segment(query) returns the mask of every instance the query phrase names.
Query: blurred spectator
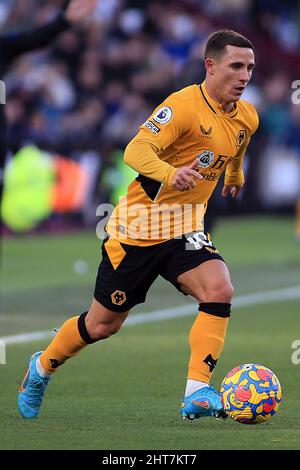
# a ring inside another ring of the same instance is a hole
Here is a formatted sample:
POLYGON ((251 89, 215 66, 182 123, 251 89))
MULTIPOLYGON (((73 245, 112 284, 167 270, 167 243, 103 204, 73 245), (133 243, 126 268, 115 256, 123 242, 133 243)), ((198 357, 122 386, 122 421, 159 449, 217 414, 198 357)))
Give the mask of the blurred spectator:
MULTIPOLYGON (((224 27, 231 27, 233 22, 242 20, 242 25, 251 30, 254 16, 260 22, 264 34, 269 34, 275 42, 273 50, 268 52, 278 62, 276 42, 283 43, 277 33, 286 20, 293 24, 285 35, 291 38, 290 31, 294 30, 295 46, 299 45, 297 17, 297 2, 273 2, 266 0, 227 0, 206 2, 193 0, 171 1, 167 9, 160 3, 155 1, 139 2, 131 0, 112 0, 108 2, 98 2, 93 21, 83 35, 69 31, 61 36, 52 52, 46 51, 26 58, 24 67, 17 65, 9 80, 18 90, 24 89, 32 95, 33 106, 30 112, 34 117, 33 121, 36 125, 36 112, 43 113, 46 132, 56 134, 59 120, 64 117, 63 123, 74 121, 74 113, 79 112, 83 101, 95 99, 105 108, 100 118, 105 122, 102 139, 110 138, 115 131, 107 123, 115 122, 120 131, 120 123, 124 117, 124 104, 128 95, 139 95, 140 116, 146 116, 149 108, 156 105, 173 90, 202 80, 204 72, 202 55, 204 42, 208 34, 218 27, 221 19, 224 27), (268 21, 261 20, 268 14, 268 21)), ((285 134, 289 119, 285 120, 288 110, 284 98, 291 77, 276 75, 264 83, 257 83, 264 86, 264 124, 268 132, 274 124, 285 134), (282 99, 276 97, 279 92, 282 99)), ((53 0, 38 8, 39 2, 35 0, 16 0, 16 2, 7 1, 0 11, 0 18, 10 18, 5 28, 9 30, 28 22, 40 24, 53 15, 54 7, 59 7, 62 2, 53 0)), ((258 64, 253 80, 251 100, 262 102, 255 82, 262 64, 258 64)), ((265 37, 257 35, 257 50, 265 37)), ((69 125, 60 130, 60 135, 71 130, 69 125)), ((118 138, 125 143, 130 131, 118 138)), ((24 121, 24 127, 30 132, 30 126, 24 121)), ((134 124, 136 130, 137 118, 134 124)))
MULTIPOLYGON (((72 0, 67 2, 63 2, 65 11, 58 14, 57 6, 63 7, 62 2, 54 2, 52 6, 50 4, 37 10, 36 17, 36 23, 42 20, 43 26, 37 27, 30 32, 15 33, 11 32, 0 36, 0 77, 1 79, 13 61, 23 53, 47 46, 62 32, 68 29, 70 26, 86 17, 94 9, 94 1, 72 0)), ((6 2, 6 8, 2 8, 2 15, 9 16, 10 12, 12 21, 19 22, 19 15, 22 17, 23 21, 30 18, 37 4, 32 0, 26 2, 19 3, 6 2)), ((0 106, 0 202, 2 194, 2 173, 4 166, 6 155, 6 126, 3 104, 1 101, 0 106)), ((48 90, 54 91, 55 84, 49 83, 53 80, 59 78, 53 76, 54 71, 53 69, 48 77, 48 90)), ((56 80, 56 85, 59 86, 63 84, 63 79, 59 80, 59 84, 56 80)), ((21 82, 23 77, 15 77, 15 81, 21 82)), ((44 119, 44 131, 48 122, 44 119)))
MULTIPOLYGON (((61 36, 52 50, 46 50, 20 59, 7 78, 8 93, 6 111, 10 129, 8 137, 10 148, 15 149, 31 139, 43 149, 58 152, 84 150, 97 150, 109 160, 109 149, 123 148, 137 132, 138 128, 158 104, 173 91, 193 83, 201 83, 204 77, 203 47, 208 34, 217 29, 236 29, 253 41, 256 52, 256 70, 244 97, 257 107, 261 117, 261 130, 249 150, 247 181, 245 196, 248 207, 254 210, 259 206, 259 195, 255 194, 255 183, 263 150, 277 142, 295 150, 300 154, 300 105, 291 105, 291 82, 299 78, 300 62, 300 4, 291 0, 276 2, 269 0, 169 0, 168 5, 154 0, 112 0, 99 1, 91 22, 82 32, 67 31, 61 36)), ((7 32, 26 25, 42 25, 63 3, 59 0, 43 2, 36 0, 7 0, 0 5, 0 22, 7 32)))
POLYGON ((103 128, 103 138, 121 147, 125 147, 138 131, 139 126, 143 123, 151 112, 151 109, 147 109, 143 98, 139 95, 131 93, 131 94, 126 95, 122 101, 119 111, 107 120, 103 128))
POLYGON ((288 76, 283 73, 278 73, 268 79, 264 87, 264 93, 265 105, 260 117, 263 130, 269 138, 281 143, 286 142, 287 137, 291 123, 289 115, 289 110, 290 96, 286 95, 290 85, 288 76))

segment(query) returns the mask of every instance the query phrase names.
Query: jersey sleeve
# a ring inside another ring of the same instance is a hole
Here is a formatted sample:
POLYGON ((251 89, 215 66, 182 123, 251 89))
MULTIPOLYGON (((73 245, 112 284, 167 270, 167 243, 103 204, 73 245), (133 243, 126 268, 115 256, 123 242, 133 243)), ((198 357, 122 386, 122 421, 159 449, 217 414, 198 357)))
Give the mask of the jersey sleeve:
POLYGON ((185 102, 174 93, 167 98, 161 105, 157 107, 147 120, 140 127, 140 135, 144 135, 151 139, 152 143, 160 150, 164 150, 175 141, 183 134, 188 131, 191 121, 191 112, 189 107, 185 106, 185 102))
POLYGON ((232 158, 232 160, 227 164, 225 173, 225 177, 224 182, 225 186, 242 186, 245 181, 243 170, 243 161, 246 150, 250 141, 250 138, 248 138, 241 147, 238 152, 236 156, 232 158))
POLYGON ((139 133, 135 136, 125 149, 124 160, 127 164, 139 173, 150 178, 163 183, 171 187, 173 179, 177 169, 165 161, 162 161, 159 157, 159 152, 165 149, 175 141, 184 133, 188 131, 191 115, 186 108, 183 101, 174 93, 167 98, 161 105, 157 107, 144 124, 141 125, 139 133))
POLYGON ((126 164, 142 175, 171 187, 176 170, 173 166, 166 162, 161 160, 158 155, 158 149, 151 141, 146 138, 149 136, 143 136, 140 132, 126 147, 124 155, 124 160, 126 164))
POLYGON ((246 151, 250 141, 250 139, 257 129, 259 124, 259 119, 258 114, 254 106, 250 102, 245 102, 246 104, 245 112, 244 116, 246 120, 247 124, 246 128, 248 129, 248 137, 245 141, 241 146, 237 154, 228 164, 226 168, 225 175, 224 184, 227 186, 242 186, 245 181, 243 170, 243 162, 246 151))

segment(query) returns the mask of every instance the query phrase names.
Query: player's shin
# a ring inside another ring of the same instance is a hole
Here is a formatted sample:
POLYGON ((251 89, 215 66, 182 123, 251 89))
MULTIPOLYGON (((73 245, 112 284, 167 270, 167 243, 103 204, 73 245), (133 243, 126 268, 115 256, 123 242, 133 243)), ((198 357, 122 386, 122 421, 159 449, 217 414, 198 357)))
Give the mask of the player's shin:
POLYGON ((188 372, 188 379, 191 379, 202 382, 209 383, 213 371, 222 351, 225 339, 231 304, 214 302, 202 303, 198 306, 200 312, 193 325, 189 336, 191 353, 188 372))
POLYGON ((41 355, 39 359, 39 362, 46 374, 50 374, 56 371, 58 366, 62 365, 66 360, 76 355, 86 346, 94 341, 90 339, 85 326, 85 318, 87 311, 80 316, 73 317, 67 320, 62 326, 52 341, 41 355))

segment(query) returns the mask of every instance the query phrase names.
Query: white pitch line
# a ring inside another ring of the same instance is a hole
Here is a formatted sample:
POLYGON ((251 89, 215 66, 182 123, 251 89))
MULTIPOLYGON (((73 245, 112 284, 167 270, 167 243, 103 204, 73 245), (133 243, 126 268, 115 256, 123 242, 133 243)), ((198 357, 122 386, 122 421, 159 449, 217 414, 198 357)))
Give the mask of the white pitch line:
MULTIPOLYGON (((296 286, 275 290, 262 292, 246 295, 239 296, 234 299, 233 304, 234 308, 240 308, 252 305, 258 305, 273 302, 278 302, 286 300, 300 299, 300 286, 296 286)), ((188 305, 138 314, 128 318, 126 321, 125 326, 147 323, 188 316, 197 313, 197 305, 193 304, 186 304, 188 305)), ((19 334, 0 338, 1 341, 8 345, 36 341, 46 339, 52 336, 54 332, 47 330, 49 331, 41 331, 19 334)))

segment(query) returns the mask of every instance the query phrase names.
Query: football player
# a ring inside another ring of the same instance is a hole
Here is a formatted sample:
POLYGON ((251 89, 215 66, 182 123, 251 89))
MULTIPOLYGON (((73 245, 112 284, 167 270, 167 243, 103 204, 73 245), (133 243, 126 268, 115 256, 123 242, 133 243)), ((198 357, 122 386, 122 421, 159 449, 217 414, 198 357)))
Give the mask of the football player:
POLYGON ((38 415, 46 386, 56 369, 88 345, 117 333, 132 307, 143 302, 152 283, 160 275, 173 284, 178 290, 195 298, 199 304, 199 312, 192 327, 189 339, 191 352, 184 395, 181 410, 182 417, 191 419, 207 416, 225 417, 219 394, 210 383, 211 376, 222 351, 231 308, 233 290, 227 265, 203 229, 203 217, 206 205, 221 175, 225 171, 223 196, 237 197, 244 185, 243 158, 251 137, 259 126, 257 112, 251 104, 241 99, 243 92, 250 80, 255 63, 252 42, 234 31, 222 30, 214 33, 208 38, 205 50, 206 79, 200 85, 194 84, 172 94, 156 108, 127 147, 124 156, 125 162, 140 174, 129 186, 127 195, 118 203, 107 224, 108 237, 103 242, 102 259, 97 276, 93 302, 87 312, 67 320, 49 345, 44 351, 33 354, 19 394, 18 402, 21 415, 25 418, 33 418, 38 415))

